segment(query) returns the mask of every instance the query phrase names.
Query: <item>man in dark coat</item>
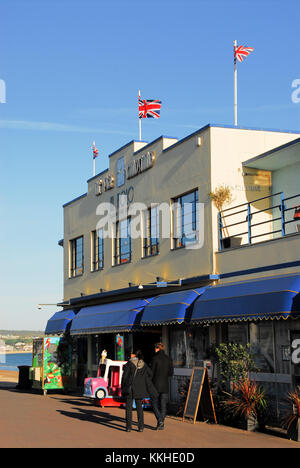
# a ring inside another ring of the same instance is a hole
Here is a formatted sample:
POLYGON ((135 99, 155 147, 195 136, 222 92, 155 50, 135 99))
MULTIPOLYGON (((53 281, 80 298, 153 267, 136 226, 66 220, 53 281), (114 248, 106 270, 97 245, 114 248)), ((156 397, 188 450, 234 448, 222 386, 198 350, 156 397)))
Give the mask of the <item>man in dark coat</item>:
POLYGON ((170 357, 165 354, 165 347, 163 343, 156 343, 155 346, 155 354, 152 360, 150 365, 153 375, 152 381, 158 393, 158 397, 151 397, 153 410, 157 420, 157 430, 161 430, 164 429, 164 422, 166 414, 167 405, 169 392, 169 379, 173 374, 174 370, 173 367, 173 363, 170 357))
POLYGON ((126 400, 126 431, 130 433, 132 426, 132 415, 133 399, 135 399, 138 419, 138 431, 142 432, 144 428, 144 418, 142 402, 144 398, 152 397, 157 398, 158 394, 152 383, 152 372, 143 359, 142 352, 138 351, 131 354, 131 359, 124 365, 121 386, 122 395, 126 400))

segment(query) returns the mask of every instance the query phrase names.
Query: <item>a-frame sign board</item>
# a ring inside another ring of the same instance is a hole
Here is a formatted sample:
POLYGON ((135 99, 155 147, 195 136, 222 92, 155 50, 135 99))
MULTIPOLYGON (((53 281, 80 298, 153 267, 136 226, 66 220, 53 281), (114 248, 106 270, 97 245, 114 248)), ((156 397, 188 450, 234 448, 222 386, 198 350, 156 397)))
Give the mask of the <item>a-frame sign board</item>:
POLYGON ((212 394, 209 381, 208 372, 206 368, 200 367, 194 367, 191 378, 187 397, 183 417, 183 422, 186 419, 192 419, 194 424, 195 424, 198 413, 200 411, 200 416, 202 420, 208 420, 211 422, 217 423, 212 394))

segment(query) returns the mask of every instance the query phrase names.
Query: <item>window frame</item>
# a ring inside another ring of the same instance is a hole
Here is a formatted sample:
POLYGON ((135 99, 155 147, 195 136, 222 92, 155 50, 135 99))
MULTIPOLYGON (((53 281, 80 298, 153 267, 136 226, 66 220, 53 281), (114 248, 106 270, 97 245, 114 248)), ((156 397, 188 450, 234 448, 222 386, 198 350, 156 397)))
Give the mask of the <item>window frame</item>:
POLYGON ((113 259, 114 259, 113 265, 116 266, 126 264, 131 262, 132 255, 132 251, 131 232, 130 234, 131 228, 131 218, 129 217, 125 219, 119 220, 115 223, 114 253, 113 259), (125 238, 120 235, 120 228, 122 231, 122 223, 127 222, 127 235, 125 238), (127 239, 129 246, 128 251, 123 251, 125 243, 123 245, 122 240, 127 239), (126 256, 128 257, 126 260, 126 256))
POLYGON ((84 271, 84 236, 82 235, 70 240, 69 247, 69 257, 70 261, 69 266, 69 278, 74 278, 83 275, 84 271), (78 242, 81 241, 81 249, 79 249, 78 242), (79 259, 78 254, 79 256, 81 252, 81 256, 80 261, 78 261, 79 259))
POLYGON ((176 250, 181 248, 185 248, 188 244, 189 245, 196 243, 199 233, 200 226, 199 225, 199 192, 198 188, 190 191, 172 199, 172 203, 173 207, 172 214, 173 218, 172 223, 172 250, 176 250), (192 218, 192 222, 185 222, 185 218, 187 214, 184 209, 184 205, 190 203, 194 204, 191 212, 192 218), (194 239, 189 239, 185 234, 185 228, 192 223, 192 230, 195 234, 194 239), (194 193, 194 196, 192 202, 185 202, 184 199, 194 193), (182 235, 176 235, 177 233, 182 235))
POLYGON ((92 237, 91 242, 92 240, 91 265, 91 271, 93 272, 100 271, 104 269, 104 245, 103 228, 92 231, 92 234, 91 232, 92 237), (100 231, 102 232, 102 236, 98 236, 100 231), (101 249, 101 259, 99 253, 101 249))
POLYGON ((159 205, 153 205, 147 209, 144 215, 144 225, 143 248, 143 258, 146 258, 157 255, 159 254, 160 238, 160 233, 159 210, 159 205), (156 237, 152 236, 153 221, 155 218, 155 228, 154 226, 156 237), (153 211, 156 211, 156 213, 153 217, 153 211))

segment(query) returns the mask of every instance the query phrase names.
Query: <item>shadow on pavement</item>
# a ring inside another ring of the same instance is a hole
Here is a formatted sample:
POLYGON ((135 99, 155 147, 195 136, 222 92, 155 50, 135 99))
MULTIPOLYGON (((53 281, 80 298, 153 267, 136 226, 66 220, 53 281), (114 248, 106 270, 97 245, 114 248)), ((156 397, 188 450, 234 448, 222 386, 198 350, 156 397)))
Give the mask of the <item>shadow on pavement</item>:
MULTIPOLYGON (((121 418, 106 412, 101 411, 101 412, 93 410, 88 410, 80 408, 74 408, 77 412, 66 411, 62 410, 57 410, 60 414, 64 416, 69 417, 83 421, 86 421, 94 423, 103 425, 116 430, 125 431, 126 427, 125 418, 121 418)), ((144 425, 145 429, 154 429, 154 427, 148 425, 144 425)), ((138 424, 133 420, 133 427, 138 424)))

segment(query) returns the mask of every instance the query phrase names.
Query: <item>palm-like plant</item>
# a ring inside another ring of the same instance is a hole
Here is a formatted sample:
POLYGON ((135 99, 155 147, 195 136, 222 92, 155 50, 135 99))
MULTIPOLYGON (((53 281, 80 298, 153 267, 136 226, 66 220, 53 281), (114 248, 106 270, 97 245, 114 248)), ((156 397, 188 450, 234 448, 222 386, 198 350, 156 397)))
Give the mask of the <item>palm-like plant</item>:
POLYGON ((284 426, 287 430, 287 432, 291 434, 293 436, 296 431, 296 427, 298 422, 300 418, 300 386, 299 386, 293 391, 288 393, 287 396, 287 400, 290 405, 290 409, 288 410, 284 420, 284 426))
POLYGON ((213 202, 217 209, 221 214, 221 216, 223 219, 223 228, 226 235, 229 236, 228 229, 226 225, 225 218, 224 220, 222 211, 225 204, 228 204, 232 202, 232 193, 230 187, 226 185, 219 185, 213 192, 209 192, 209 196, 210 198, 213 202))
POLYGON ((233 384, 233 394, 228 394, 227 392, 228 398, 224 402, 225 409, 232 413, 234 417, 238 416, 242 416, 246 420, 250 418, 258 419, 258 418, 262 411, 266 409, 267 404, 266 402, 265 391, 261 388, 253 381, 248 378, 247 379, 239 381, 233 384))

